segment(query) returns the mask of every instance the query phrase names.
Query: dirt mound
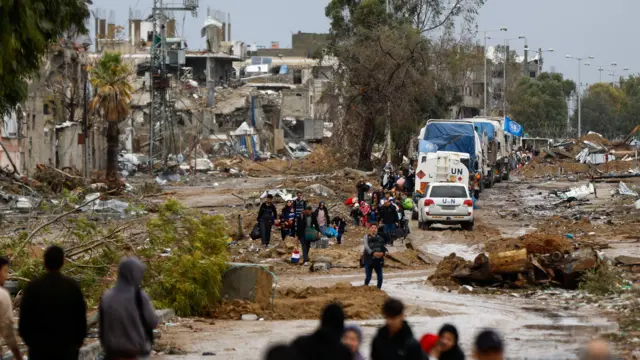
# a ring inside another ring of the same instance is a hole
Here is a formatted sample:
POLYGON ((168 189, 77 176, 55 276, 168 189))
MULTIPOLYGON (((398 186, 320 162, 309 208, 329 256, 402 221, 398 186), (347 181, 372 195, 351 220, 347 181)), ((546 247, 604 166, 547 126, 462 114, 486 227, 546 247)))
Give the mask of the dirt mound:
POLYGON ((324 307, 330 303, 340 303, 344 309, 346 318, 357 320, 379 318, 381 314, 381 308, 387 297, 386 293, 372 286, 353 286, 347 283, 340 283, 331 287, 317 288, 313 287, 295 288, 287 288, 278 291, 273 309, 263 309, 257 304, 246 301, 240 301, 222 302, 215 310, 212 315, 216 318, 238 320, 244 314, 254 314, 268 320, 283 320, 318 319, 324 307))
POLYGON ((609 141, 605 138, 598 134, 594 133, 590 134, 588 134, 581 137, 580 140, 584 142, 585 141, 589 141, 589 142, 604 146, 605 147, 609 147, 610 145, 609 141))
POLYGON ((514 172, 518 175, 525 177, 534 177, 555 176, 559 174, 577 174, 588 173, 590 168, 589 165, 575 162, 567 161, 554 162, 550 163, 538 158, 514 172))
POLYGON ((459 285, 452 277, 453 273, 457 270, 461 268, 471 264, 471 262, 467 261, 461 257, 455 256, 457 254, 453 253, 446 257, 439 263, 435 272, 433 275, 429 276, 428 280, 435 286, 439 286, 458 287, 459 285))
POLYGON ((532 233, 516 238, 505 238, 488 242, 485 246, 486 252, 501 252, 526 248, 529 254, 549 254, 554 252, 569 253, 573 248, 572 243, 562 235, 558 235, 543 233, 532 233))

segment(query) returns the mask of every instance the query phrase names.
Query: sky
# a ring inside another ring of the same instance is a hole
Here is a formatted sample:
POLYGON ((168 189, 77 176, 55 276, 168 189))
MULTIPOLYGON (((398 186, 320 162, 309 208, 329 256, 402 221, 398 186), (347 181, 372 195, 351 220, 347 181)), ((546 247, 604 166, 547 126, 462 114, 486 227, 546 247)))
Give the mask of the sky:
MULTIPOLYGON (((617 62, 616 80, 625 67, 631 70, 623 74, 640 74, 640 48, 637 44, 639 32, 636 23, 640 9, 640 0, 488 0, 480 10, 477 20, 479 30, 494 30, 506 25, 508 33, 493 33, 493 37, 514 38, 525 35, 530 48, 554 49, 554 53, 544 53, 544 71, 554 70, 578 82, 578 61, 564 58, 568 54, 578 57, 594 56, 594 60, 588 60, 594 65, 606 65, 617 62)), ((315 33, 328 32, 329 23, 323 12, 328 0, 271 0, 267 1, 249 0, 200 0, 200 8, 197 20, 188 12, 176 12, 177 30, 184 33, 190 48, 205 48, 204 41, 200 36, 200 28, 205 18, 208 7, 231 14, 232 39, 267 46, 273 41, 279 41, 281 47, 289 47, 291 43, 291 34, 299 31, 315 33)), ((130 7, 141 11, 144 18, 150 13, 153 0, 93 0, 93 8, 99 8, 106 11, 107 17, 110 10, 115 11, 117 24, 126 24, 130 7)), ((582 65, 581 80, 582 85, 598 82, 600 73, 595 66, 589 67, 582 65)), ((522 40, 511 41, 511 46, 522 54, 524 44, 522 40)), ((603 71, 602 81, 612 81, 608 71, 603 71)), ((502 40, 488 40, 488 45, 497 45, 502 40)), ((478 41, 482 43, 482 33, 478 33, 478 41)))

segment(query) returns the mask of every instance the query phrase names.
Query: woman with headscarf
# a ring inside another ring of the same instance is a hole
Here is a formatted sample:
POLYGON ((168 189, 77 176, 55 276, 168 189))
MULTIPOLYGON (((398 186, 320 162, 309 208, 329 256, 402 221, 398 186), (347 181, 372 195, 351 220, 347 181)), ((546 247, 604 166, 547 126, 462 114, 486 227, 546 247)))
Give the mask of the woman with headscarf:
POLYGON ((459 338, 457 329, 453 325, 449 324, 444 324, 440 330, 438 335, 439 343, 439 355, 438 360, 465 360, 465 356, 459 346, 459 338))
POLYGON ((353 360, 364 360, 364 356, 360 353, 359 349, 362 343, 362 333, 360 328, 356 325, 350 325, 346 326, 342 337, 342 343, 350 350, 353 355, 353 360))
POLYGON ((330 223, 328 210, 325 206, 324 201, 320 201, 318 207, 313 214, 313 217, 318 226, 320 233, 325 234, 326 230, 330 223))

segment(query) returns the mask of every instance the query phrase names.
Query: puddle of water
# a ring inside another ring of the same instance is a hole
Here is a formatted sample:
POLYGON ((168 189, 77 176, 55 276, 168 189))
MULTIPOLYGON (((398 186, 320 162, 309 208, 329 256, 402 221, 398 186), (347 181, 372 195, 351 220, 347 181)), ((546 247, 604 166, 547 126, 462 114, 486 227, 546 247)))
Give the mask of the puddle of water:
POLYGON ((477 255, 482 252, 482 248, 476 245, 472 246, 461 244, 427 244, 419 247, 424 251, 437 257, 443 258, 453 253, 467 260, 473 261, 477 255))

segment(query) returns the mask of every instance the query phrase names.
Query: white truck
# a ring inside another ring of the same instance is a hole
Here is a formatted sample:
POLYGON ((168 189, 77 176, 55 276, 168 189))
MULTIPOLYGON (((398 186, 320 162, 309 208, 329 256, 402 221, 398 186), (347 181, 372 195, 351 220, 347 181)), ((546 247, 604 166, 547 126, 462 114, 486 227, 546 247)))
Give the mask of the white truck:
MULTIPOLYGON (((425 153, 423 152, 418 154, 415 172, 416 173, 414 195, 413 200, 416 205, 424 195, 425 196, 428 188, 431 183, 443 183, 445 182, 462 184, 468 187, 470 186, 469 169, 468 171, 470 157, 467 153, 443 151, 425 153)), ((414 220, 418 219, 418 209, 416 206, 412 216, 414 220)))
POLYGON ((474 123, 477 132, 483 136, 485 143, 485 158, 486 162, 485 173, 485 184, 488 188, 492 187, 495 182, 500 182, 503 180, 508 180, 510 170, 509 161, 511 152, 511 148, 508 144, 504 129, 504 119, 496 117, 476 117, 470 120, 474 123))

